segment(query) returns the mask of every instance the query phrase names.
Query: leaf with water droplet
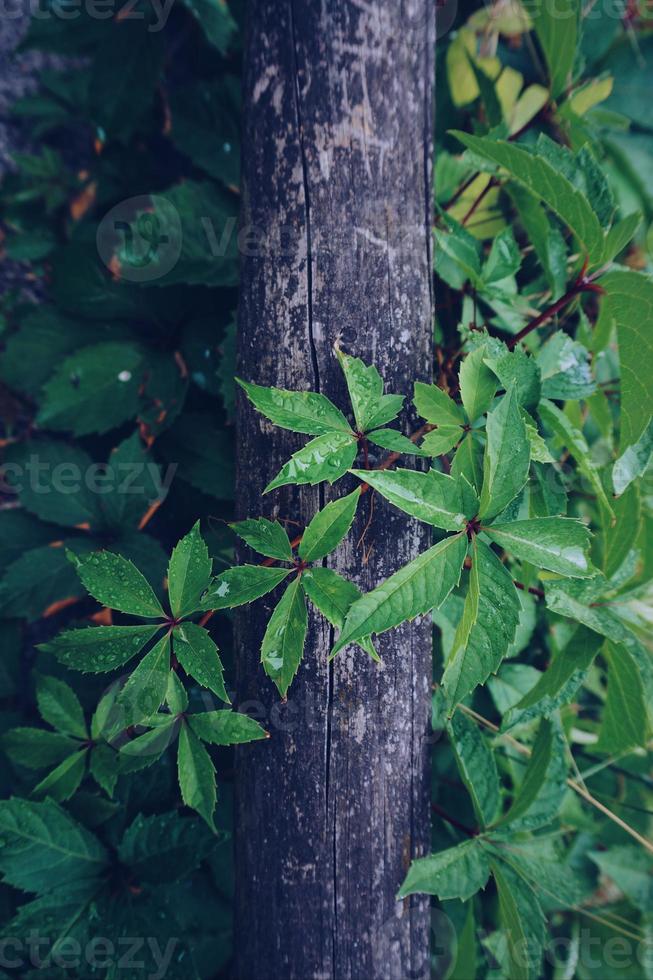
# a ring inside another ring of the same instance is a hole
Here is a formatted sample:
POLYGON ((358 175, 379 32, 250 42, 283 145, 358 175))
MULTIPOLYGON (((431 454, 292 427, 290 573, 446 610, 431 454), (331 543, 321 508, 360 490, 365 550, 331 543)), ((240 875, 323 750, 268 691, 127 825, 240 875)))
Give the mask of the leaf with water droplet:
POLYGON ((62 664, 75 670, 96 673, 111 671, 121 667, 134 657, 162 627, 155 625, 144 626, 97 626, 65 631, 47 643, 39 645, 39 649, 52 653, 62 664))
POLYGON ((312 440, 304 447, 296 453, 291 458, 283 467, 275 479, 269 483, 264 492, 266 493, 278 487, 291 484, 303 485, 307 484, 314 485, 326 480, 332 484, 345 474, 352 465, 357 455, 358 443, 352 434, 333 432, 312 440))
POLYGON ((99 602, 106 607, 144 618, 163 618, 165 613, 149 583, 132 562, 120 555, 105 551, 92 553, 81 559, 69 552, 69 557, 76 567, 78 575, 88 592, 99 602))
POLYGON ((231 703, 225 688, 223 676, 224 671, 220 658, 218 648, 205 629, 196 624, 187 622, 177 626, 173 632, 173 647, 175 656, 188 675, 210 690, 226 703, 231 703))
POLYGON ((303 655, 307 626, 307 611, 299 575, 290 584, 274 610, 268 624, 261 647, 261 658, 265 672, 273 681, 282 697, 284 697, 297 671, 303 655))
POLYGON ((201 596, 209 585, 212 568, 212 562, 205 542, 201 535, 198 521, 187 535, 179 541, 172 553, 168 568, 168 580, 169 598, 172 612, 175 617, 179 618, 199 609, 201 596))

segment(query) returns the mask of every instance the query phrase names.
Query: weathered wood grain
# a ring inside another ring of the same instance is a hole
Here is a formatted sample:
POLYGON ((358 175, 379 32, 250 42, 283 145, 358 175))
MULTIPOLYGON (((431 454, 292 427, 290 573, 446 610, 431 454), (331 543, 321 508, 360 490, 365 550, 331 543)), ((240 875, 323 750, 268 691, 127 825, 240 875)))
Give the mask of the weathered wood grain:
MULTIPOLYGON (((426 0, 282 0, 251 0, 245 58, 241 301, 239 319, 239 373, 261 384, 322 391, 346 410, 348 401, 332 345, 375 363, 386 381, 386 390, 410 394, 413 379, 429 377, 432 349, 430 206, 434 6, 426 0)), ((237 760, 237 952, 240 978, 418 978, 427 977, 428 902, 418 898, 398 904, 394 897, 411 859, 427 851, 429 838, 428 740, 431 666, 431 626, 426 619, 383 635, 379 644, 382 668, 351 647, 329 667, 326 658, 334 637, 321 618, 311 615, 305 659, 284 706, 259 665, 260 641, 274 601, 265 599, 241 614, 237 620, 238 704, 257 710, 273 736, 267 742, 239 749, 237 760)), ((306 438, 272 428, 241 398, 238 411, 238 505, 241 516, 275 516, 305 524, 320 505, 354 486, 346 480, 331 488, 285 489, 260 499, 262 488, 306 438)), ((331 563, 367 591, 429 545, 428 531, 368 493, 350 537, 331 563)))

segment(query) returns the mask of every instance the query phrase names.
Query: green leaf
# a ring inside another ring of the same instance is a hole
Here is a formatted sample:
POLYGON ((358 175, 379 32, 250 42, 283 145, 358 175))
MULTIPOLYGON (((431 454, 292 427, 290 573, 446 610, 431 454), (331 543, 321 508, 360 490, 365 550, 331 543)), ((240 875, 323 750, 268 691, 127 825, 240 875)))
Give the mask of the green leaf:
MULTIPOLYGON (((308 569, 302 573, 302 586, 306 594, 315 607, 321 612, 330 623, 338 629, 342 629, 347 614, 352 604, 360 598, 362 594, 354 583, 344 578, 331 568, 317 567, 308 569)), ((381 661, 369 636, 359 640, 359 646, 377 662, 381 661)))
POLYGON ((0 743, 4 751, 13 763, 36 770, 58 764, 72 753, 79 744, 65 735, 41 729, 22 727, 17 727, 3 733, 0 737, 0 743))
POLYGON ((89 758, 89 772, 95 781, 109 797, 113 796, 119 773, 119 758, 118 753, 105 744, 95 745, 91 750, 89 758))
POLYGON ((413 403, 419 415, 429 423, 439 426, 450 426, 459 427, 465 423, 465 416, 460 406, 456 404, 448 394, 436 385, 419 382, 415 382, 413 403))
POLYGON ((525 485, 528 475, 530 460, 530 446, 525 425, 519 409, 515 389, 511 388, 500 401, 496 408, 487 417, 487 442, 484 461, 484 476, 480 502, 480 516, 486 520, 491 519, 507 507, 525 485))
POLYGON ((251 602, 265 595, 277 587, 290 573, 291 569, 268 567, 257 565, 243 565, 226 570, 213 580, 202 600, 202 608, 206 610, 217 610, 231 608, 251 602))
POLYGON ((126 830, 117 849, 120 863, 130 869, 136 880, 157 885, 178 881, 195 871, 202 860, 212 852, 219 840, 215 835, 209 833, 199 819, 181 817, 178 813, 170 812, 146 816, 139 814, 126 830))
POLYGON ((104 872, 108 862, 108 854, 95 836, 79 824, 54 802, 46 801, 39 803, 15 798, 0 801, 0 834, 3 844, 0 854, 0 870, 3 874, 5 883, 28 892, 44 894, 60 886, 63 880, 69 885, 95 879, 104 872))
POLYGON ((417 444, 397 430, 390 428, 381 428, 368 433, 367 440, 374 445, 392 452, 408 455, 424 456, 429 455, 416 445, 417 444))
POLYGON ((145 656, 130 676, 118 698, 116 704, 123 714, 121 728, 139 724, 156 713, 165 699, 170 667, 170 636, 166 633, 145 656))
POLYGON ((39 438, 15 444, 7 448, 4 459, 7 466, 7 482, 18 490, 21 503, 29 511, 43 520, 70 527, 86 523, 94 527, 101 521, 100 498, 89 489, 85 477, 91 470, 94 460, 76 445, 39 438), (18 475, 14 478, 13 473, 16 467, 18 475))
POLYGON ((595 572, 590 564, 588 554, 590 539, 590 532, 587 526, 579 520, 561 517, 546 517, 530 520, 516 521, 505 524, 495 524, 484 529, 493 540, 519 560, 528 562, 537 567, 549 570, 568 577, 587 577, 595 572))
POLYGON ((596 389, 596 383, 592 375, 589 360, 589 352, 583 345, 575 341, 562 331, 557 331, 538 351, 536 361, 542 375, 542 396, 551 399, 563 400, 588 398, 596 389))
POLYGON ((134 417, 139 409, 139 394, 144 366, 141 351, 133 345, 125 343, 103 343, 84 348, 64 360, 44 387, 40 410, 37 419, 42 427, 57 430, 69 430, 76 436, 105 432, 134 417))
POLYGON ((336 347, 336 353, 346 380, 358 432, 366 432, 385 424, 395 418, 403 406, 404 397, 397 395, 383 395, 383 380, 374 366, 366 366, 361 359, 349 356, 336 347))
POLYGON ((198 521, 187 535, 179 541, 172 553, 168 567, 168 583, 169 599, 173 616, 180 618, 200 608, 200 601, 210 582, 212 567, 212 562, 205 542, 201 535, 198 521))
POLYGON ((479 840, 471 839, 451 848, 413 861, 397 896, 398 901, 409 895, 423 893, 435 895, 442 900, 458 899, 465 902, 486 885, 490 870, 486 854, 479 840))
POLYGON ((653 321, 653 280, 649 277, 630 270, 615 269, 600 278, 600 285, 606 291, 601 301, 601 321, 616 327, 619 350, 621 409, 620 451, 622 455, 628 447, 638 442, 650 424, 653 413, 653 392, 647 380, 653 375, 653 340, 644 325, 653 321))
POLYGON ((460 775, 472 800, 477 818, 481 827, 488 827, 495 818, 500 805, 500 783, 495 760, 492 751, 477 725, 459 711, 447 722, 447 730, 460 775))
POLYGON ((307 628, 307 611, 299 575, 290 584, 272 613, 262 642, 261 659, 265 672, 274 682, 281 696, 285 697, 302 659, 307 628))
POLYGON ((426 434, 421 444, 421 448, 428 456, 439 456, 448 453, 463 437, 464 433, 460 426, 453 426, 441 425, 434 430, 426 434))
POLYGON ((457 478, 464 477, 477 494, 480 494, 483 480, 483 449, 478 441, 470 431, 460 443, 453 458, 451 466, 451 475, 457 478))
POLYGON ((262 386, 237 380, 257 410, 276 425, 289 430, 311 435, 323 435, 334 432, 351 432, 350 426, 341 411, 325 396, 314 392, 301 392, 262 386))
POLYGON ((546 59, 550 82, 551 98, 556 100, 570 84, 578 40, 578 26, 580 14, 578 0, 566 0, 554 9, 546 4, 530 4, 528 9, 533 21, 533 25, 546 59))
POLYGON ((458 582, 465 556, 467 543, 464 535, 457 535, 445 539, 421 554, 374 589, 353 603, 348 613, 340 636, 332 651, 333 656, 350 643, 360 641, 363 637, 383 632, 440 606, 458 582))
POLYGON ((257 518, 234 523, 229 525, 252 549, 265 556, 288 562, 293 560, 292 550, 288 536, 282 525, 277 521, 270 521, 264 518, 257 518))
POLYGON ((535 892, 526 881, 512 870, 504 861, 491 863, 492 873, 496 883, 499 900, 499 919, 501 930, 501 937, 505 943, 505 956, 501 958, 504 968, 504 975, 513 980, 536 980, 541 976, 540 967, 545 938, 545 920, 535 892))
POLYGON ((133 772, 151 765, 158 761, 178 734, 179 726, 177 719, 173 716, 168 723, 155 728, 126 742, 120 749, 120 765, 121 771, 133 772))
POLYGON ((304 532, 298 550, 299 556, 303 561, 310 562, 317 561, 323 558, 334 550, 349 532, 353 522, 360 497, 360 487, 350 494, 328 503, 324 508, 315 515, 304 532))
POLYGON ((210 0, 183 0, 184 4, 199 23, 208 41, 222 54, 226 54, 237 32, 237 26, 227 4, 215 3, 210 0))
POLYGON ((473 901, 470 901, 463 928, 459 931, 456 949, 456 957, 447 976, 447 980, 476 980, 477 955, 476 940, 476 927, 473 901))
POLYGON ((487 351, 484 362, 498 378, 502 387, 507 390, 513 386, 519 405, 528 408, 534 407, 539 401, 541 394, 541 380, 539 367, 534 358, 521 349, 509 350, 500 342, 494 340, 487 345, 487 351))
POLYGON ((539 407, 539 413, 543 422, 568 450, 576 461, 580 470, 586 477, 591 484, 604 511, 610 518, 614 518, 614 513, 606 495, 601 479, 591 458, 589 448, 583 434, 571 423, 566 415, 553 403, 543 399, 539 407))
POLYGON ((613 526, 603 526, 601 537, 603 569, 607 578, 611 578, 623 564, 632 548, 635 546, 640 526, 641 505, 639 488, 637 484, 631 484, 622 495, 614 501, 613 508, 616 520, 613 526))
POLYGON ((54 677, 38 675, 36 685, 36 697, 40 714, 45 721, 64 734, 83 739, 89 737, 82 707, 76 694, 66 683, 54 677))
POLYGON ((330 432, 311 441, 299 451, 293 454, 291 458, 282 468, 277 476, 266 486, 264 494, 276 488, 291 484, 305 485, 306 484, 315 485, 326 479, 332 485, 351 468, 358 452, 358 444, 353 435, 340 432, 330 432))
POLYGON ((151 587, 145 578, 132 562, 120 555, 105 551, 92 553, 81 560, 70 554, 79 576, 87 591, 102 605, 128 614, 145 618, 164 618, 165 613, 151 587))
POLYGON ((530 691, 503 717, 502 730, 508 730, 515 725, 524 723, 538 716, 547 718, 556 710, 573 699, 585 677, 603 642, 601 637, 584 626, 580 625, 565 648, 554 655, 550 665, 530 691))
POLYGON ((404 512, 426 523, 447 530, 459 531, 465 528, 468 520, 477 514, 478 500, 472 488, 463 481, 433 469, 425 473, 406 469, 381 471, 352 470, 353 474, 377 491, 392 504, 404 512))
POLYGON ((218 745, 228 745, 245 743, 269 737, 261 725, 252 718, 242 712, 222 710, 205 712, 187 716, 188 723, 198 737, 207 742, 218 745))
POLYGON ((550 823, 557 814, 566 791, 566 777, 567 771, 565 738, 560 729, 548 719, 542 719, 530 758, 522 781, 509 809, 497 822, 497 826, 509 826, 511 831, 524 830, 531 830, 550 823))
POLYGON ((160 630, 161 626, 100 626, 69 630, 62 633, 49 642, 40 645, 39 649, 54 654, 60 662, 71 669, 95 673, 111 671, 123 666, 141 651, 148 641, 160 630))
POLYGON ((215 776, 215 768, 206 749, 187 724, 182 724, 179 735, 177 763, 178 769, 178 779, 183 803, 196 810, 204 819, 212 831, 216 832, 213 816, 217 799, 215 776))
POLYGON ((604 235, 597 217, 585 195, 547 159, 519 145, 502 140, 495 140, 489 137, 477 137, 456 130, 453 135, 476 155, 491 162, 507 171, 512 179, 527 188, 538 200, 542 200, 576 235, 592 266, 600 265, 604 252, 604 235))
POLYGON ((78 748, 74 753, 64 760, 36 785, 32 792, 32 796, 37 799, 48 797, 59 802, 67 801, 75 794, 84 776, 86 769, 86 758, 89 750, 86 748, 80 751, 78 748))
POLYGON ((453 706, 463 699, 479 684, 484 682, 491 673, 495 673, 514 639, 521 607, 511 576, 490 548, 475 537, 474 541, 468 591, 462 616, 444 672, 442 682, 449 704, 453 706))
POLYGON ((173 648, 174 654, 188 675, 210 690, 226 703, 231 703, 225 688, 223 674, 224 672, 217 647, 205 629, 194 623, 187 622, 175 627, 173 631, 173 648))
POLYGON ((642 216, 640 212, 635 212, 620 220, 617 220, 609 230, 606 237, 604 262, 611 262, 621 254, 632 240, 636 233, 642 221, 642 216))
POLYGON ((607 641, 602 652, 608 666, 608 690, 599 738, 596 747, 598 751, 615 755, 646 744, 650 730, 650 726, 643 683, 638 667, 626 648, 622 645, 607 641))
POLYGON ((588 856, 599 868, 602 874, 611 879, 614 883, 638 908, 647 913, 653 902, 653 879, 651 875, 651 857, 640 848, 628 845, 617 845, 602 851, 589 851, 588 856))
POLYGON ((627 447, 623 453, 614 463, 612 471, 612 477, 614 492, 617 496, 623 495, 633 481, 644 474, 653 458, 653 417, 636 443, 627 447))
POLYGON ((480 346, 468 354, 462 361, 459 372, 460 392, 464 407, 470 422, 474 421, 489 410, 498 387, 495 373, 484 363, 488 352, 485 346, 480 346))

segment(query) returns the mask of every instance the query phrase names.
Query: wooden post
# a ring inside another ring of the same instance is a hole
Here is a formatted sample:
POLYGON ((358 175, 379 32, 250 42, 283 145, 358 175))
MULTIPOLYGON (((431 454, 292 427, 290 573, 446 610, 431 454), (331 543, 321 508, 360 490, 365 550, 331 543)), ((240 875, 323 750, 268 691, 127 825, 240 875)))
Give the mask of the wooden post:
MULTIPOLYGON (((333 345, 376 365, 386 382, 386 390, 411 395, 413 379, 429 379, 432 357, 431 238, 431 137, 435 5, 428 0, 251 0, 245 57, 239 375, 261 384, 323 392, 347 412, 348 400, 333 345)), ((428 618, 385 634, 377 645, 384 662, 380 668, 355 647, 344 651, 330 667, 326 662, 334 633, 319 616, 311 614, 305 658, 283 706, 259 664, 260 642, 274 601, 262 600, 237 617, 238 706, 258 710, 273 738, 237 751, 236 930, 237 973, 241 980, 420 978, 428 977, 428 900, 417 898, 398 903, 394 897, 412 858, 425 854, 429 844, 429 724, 431 681, 431 627, 428 618)), ((261 498, 261 490, 306 438, 271 427, 241 397, 238 412, 238 505, 241 517, 262 515, 305 523, 329 499, 353 489, 353 480, 307 489, 288 488, 261 498)), ((430 545, 429 531, 368 493, 360 507, 357 523, 332 565, 367 591, 430 545)))

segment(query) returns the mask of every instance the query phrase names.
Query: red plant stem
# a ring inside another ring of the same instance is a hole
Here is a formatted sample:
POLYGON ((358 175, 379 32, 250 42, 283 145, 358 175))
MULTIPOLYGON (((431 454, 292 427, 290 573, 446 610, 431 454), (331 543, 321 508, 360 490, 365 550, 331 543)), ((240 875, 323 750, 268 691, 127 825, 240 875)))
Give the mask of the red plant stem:
POLYGON ((535 587, 527 586, 517 580, 513 580, 513 583, 517 589, 527 592, 540 598, 545 598, 545 592, 541 589, 535 587))
POLYGON ((443 819, 451 825, 463 832, 470 837, 474 837, 478 836, 478 830, 470 828, 463 824, 453 817, 448 814, 445 810, 436 803, 432 803, 431 806, 432 811, 437 814, 443 819))
POLYGON ((598 272, 589 277, 586 275, 587 259, 577 280, 564 295, 557 300, 531 321, 517 334, 508 342, 508 348, 512 350, 523 338, 545 323, 566 306, 575 298, 584 292, 603 292, 602 288, 593 281, 599 274, 598 272))

